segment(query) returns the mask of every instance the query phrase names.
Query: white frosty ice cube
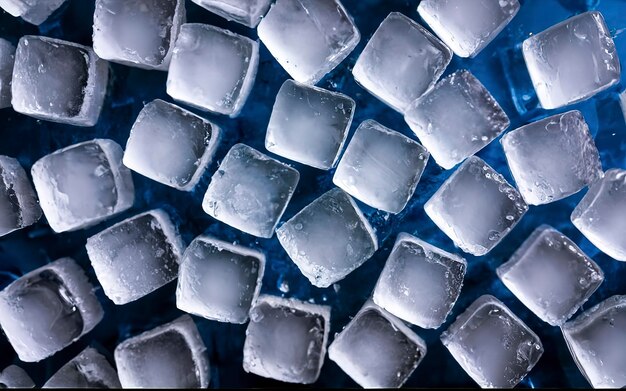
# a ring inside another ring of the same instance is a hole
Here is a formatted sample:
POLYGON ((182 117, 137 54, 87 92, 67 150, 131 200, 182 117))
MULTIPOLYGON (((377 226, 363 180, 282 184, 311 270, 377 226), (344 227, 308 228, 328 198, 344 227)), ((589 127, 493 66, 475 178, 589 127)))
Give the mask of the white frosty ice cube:
POLYGON ((124 165, 132 170, 156 181, 179 190, 191 191, 201 178, 207 166, 213 159, 222 130, 216 125, 194 114, 175 105, 157 99, 147 104, 139 114, 131 130, 124 154, 123 161, 124 165))
POLYGON ((278 240, 289 256, 311 283, 318 287, 327 287, 342 279, 369 259, 378 248, 377 238, 375 232, 354 201, 350 196, 340 189, 334 188, 316 199, 288 221, 281 226, 277 231, 278 240))
POLYGON ((15 17, 19 17, 32 24, 37 25, 41 24, 55 11, 68 0, 0 0, 0 7, 2 8, 8 13, 15 17))
POLYGON ((392 213, 398 213, 403 210, 414 192, 427 163, 429 156, 428 150, 417 142, 372 120, 366 120, 358 127, 349 144, 338 166, 333 179, 333 183, 361 201, 373 207, 392 213))
POLYGON ((352 72, 356 81, 364 88, 379 99, 397 111, 404 112, 407 107, 431 87, 444 72, 452 57, 452 53, 449 48, 423 27, 401 13, 391 12, 381 24, 367 44, 357 61, 352 72))
POLYGON ((170 218, 163 210, 155 209, 132 217, 122 221, 87 239, 86 247, 89 258, 106 295, 116 304, 120 305, 134 301, 146 295, 172 281, 177 277, 179 263, 184 249, 184 244, 170 218))
POLYGON ((43 386, 43 388, 62 388, 66 389, 70 388, 121 388, 121 386, 117 373, 104 356, 99 353, 95 348, 88 347, 58 370, 43 386))
POLYGON ((329 347, 329 358, 333 361, 357 383, 364 388, 400 388, 418 366, 426 354, 427 350, 425 342, 402 322, 371 302, 369 300, 336 337, 329 347))
POLYGON ((233 244, 207 236, 199 236, 189 245, 184 254, 180 265, 176 295, 177 307, 183 311, 217 321, 237 323, 245 323, 248 319, 248 312, 259 294, 265 266, 265 257, 262 253, 243 246, 233 244))
POLYGON ((228 20, 239 23, 251 28, 255 28, 269 9, 272 0, 192 0, 193 2, 218 15, 228 20))
POLYGON ((447 170, 451 168, 482 149, 503 132, 510 124, 509 118, 485 87, 468 70, 460 70, 443 79, 432 89, 409 106, 405 114, 405 120, 438 164, 447 170))
POLYGON ((14 231, 31 225, 38 221, 41 216, 42 212, 31 184, 25 171, 16 159, 5 156, 0 156, 0 237, 14 231))
POLYGON ((606 89, 620 81, 620 63, 612 37, 601 13, 596 11, 590 11, 572 17, 526 39, 523 43, 523 54, 528 70, 542 107, 546 109, 554 109, 584 100, 606 89))
POLYGON ((21 368, 15 365, 10 365, 0 372, 0 388, 34 388, 35 384, 28 374, 21 368))
POLYGON ((528 374, 538 361, 544 351, 542 343, 536 334, 530 329, 498 299, 489 295, 483 295, 470 305, 441 336, 442 342, 465 371, 471 377, 483 388, 513 388, 528 374))
POLYGON ((50 356, 68 346, 93 329, 103 317, 103 310, 94 293, 94 289, 84 272, 72 258, 62 258, 30 272, 19 278, 0 292, 0 325, 21 361, 29 362, 39 361, 50 356))
POLYGON ((339 0, 277 0, 258 26, 258 36, 274 57, 293 79, 299 82, 309 84, 316 84, 348 56, 360 41, 360 34, 351 17, 339 0))
POLYGON ((466 252, 478 256, 486 254, 498 244, 513 228, 521 219, 527 211, 528 207, 517 190, 509 184, 503 177, 480 158, 473 156, 465 161, 446 181, 426 203, 424 207, 426 213, 444 233, 454 241, 456 245, 466 252))
POLYGON ((250 312, 250 322, 247 329, 243 355, 243 367, 245 371, 261 376, 286 382, 307 384, 314 383, 318 378, 325 358, 327 341, 330 329, 330 306, 316 305, 292 299, 287 299, 262 294, 250 312))
POLYGON ((63 148, 41 158, 32 167, 31 171, 35 188, 39 197, 41 206, 51 228, 57 232, 71 231, 92 226, 132 207, 134 200, 134 187, 130 171, 122 163, 123 149, 114 141, 106 139, 95 139, 63 148))
POLYGON ((186 314, 175 320, 125 340, 116 347, 114 354, 120 381, 123 388, 207 388, 210 380, 210 367, 205 345, 192 318, 186 314))
POLYGON ((91 48, 70 42, 41 36, 25 36, 20 39, 16 50, 12 81, 12 103, 14 110, 20 113, 44 120, 85 127, 94 126, 98 120, 106 92, 108 77, 108 63, 97 56, 91 48))
POLYGON ((175 45, 167 79, 167 94, 177 100, 203 110, 236 117, 243 107, 253 86, 257 71, 259 59, 259 42, 217 27, 204 24, 183 24, 175 45))
POLYGON ((0 109, 12 106, 11 105, 11 84, 15 55, 15 47, 7 40, 0 38, 0 109))
POLYGON ((288 79, 281 87, 277 95, 266 134, 265 147, 269 151, 289 159, 320 169, 327 170, 333 167, 340 154, 354 116, 355 106, 355 101, 346 95, 299 83, 288 79))

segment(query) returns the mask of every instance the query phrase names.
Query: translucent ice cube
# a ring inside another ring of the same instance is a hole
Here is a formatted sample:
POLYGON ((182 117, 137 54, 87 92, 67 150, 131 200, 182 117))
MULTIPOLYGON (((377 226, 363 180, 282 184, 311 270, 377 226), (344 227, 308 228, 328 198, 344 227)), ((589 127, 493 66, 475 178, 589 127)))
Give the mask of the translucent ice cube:
POLYGON ((314 167, 325 170, 332 168, 338 158, 348 134, 355 110, 355 101, 347 96, 342 94, 302 84, 288 79, 280 89, 276 98, 266 135, 265 146, 269 151, 289 159, 314 167))
POLYGON ((14 110, 20 113, 44 120, 85 127, 94 126, 97 122, 103 103, 106 91, 108 78, 108 63, 97 56, 91 48, 70 42, 41 36, 25 36, 20 39, 16 50, 12 81, 12 103, 14 110))
POLYGON ((258 36, 281 66, 287 71, 292 78, 299 82, 309 84, 316 84, 348 56, 360 41, 360 34, 351 17, 339 0, 277 0, 258 26, 258 36))
POLYGON ((50 356, 68 346, 93 329, 103 317, 103 310, 94 293, 94 289, 84 272, 72 258, 62 258, 28 273, 16 280, 0 292, 0 325, 21 361, 29 362, 39 361, 50 356))
POLYGON ((195 3, 224 18, 244 25, 251 28, 255 28, 269 9, 272 0, 191 0, 195 3))
POLYGON ((43 388, 121 388, 121 386, 117 373, 104 356, 99 353, 96 349, 88 347, 62 367, 44 384, 43 388))
POLYGON ((480 150, 501 134, 510 124, 509 118, 485 87, 469 71, 460 70, 443 79, 419 99, 410 105, 405 114, 406 121, 422 143, 430 151, 437 164, 448 170, 480 150))
POLYGON ((413 194, 427 163, 429 156, 428 151, 417 142, 372 120, 366 120, 359 126, 351 140, 338 166, 333 179, 334 184, 361 201, 373 207, 392 213, 398 213, 402 211, 413 194))
POLYGON ((10 365, 0 372, 0 388, 34 388, 35 384, 28 374, 21 368, 15 365, 10 365))
POLYGON ((244 370, 261 376, 286 382, 308 384, 315 382, 318 378, 323 364, 326 351, 326 346, 330 329, 330 306, 315 305, 293 299, 286 299, 262 294, 250 312, 250 322, 247 329, 243 355, 243 366, 244 370))
POLYGON ((352 72, 357 82, 376 97, 397 111, 404 112, 407 107, 431 87, 444 72, 452 57, 452 52, 442 42, 420 25, 402 14, 393 11, 385 19, 369 41, 357 61, 352 72))
POLYGON ((5 156, 0 156, 0 237, 14 231, 31 225, 38 221, 41 216, 42 212, 31 184, 25 171, 16 159, 5 156))
POLYGON ((44 213, 52 229, 57 232, 73 231, 91 226, 126 210, 132 206, 134 201, 134 187, 130 171, 122 163, 123 149, 113 141, 105 139, 95 139, 66 147, 43 157, 34 164, 31 170, 34 184, 44 213))
POLYGON ((0 7, 13 16, 19 17, 32 24, 37 25, 41 24, 55 11, 68 0, 0 0, 0 7))
POLYGON ((15 54, 15 47, 7 40, 0 38, 0 109, 12 106, 11 105, 11 82, 14 64, 15 54))
POLYGON ((530 329, 500 301, 491 295, 483 295, 470 305, 441 336, 442 342, 465 371, 483 388, 513 388, 531 371, 543 353, 543 346, 537 335, 530 329))

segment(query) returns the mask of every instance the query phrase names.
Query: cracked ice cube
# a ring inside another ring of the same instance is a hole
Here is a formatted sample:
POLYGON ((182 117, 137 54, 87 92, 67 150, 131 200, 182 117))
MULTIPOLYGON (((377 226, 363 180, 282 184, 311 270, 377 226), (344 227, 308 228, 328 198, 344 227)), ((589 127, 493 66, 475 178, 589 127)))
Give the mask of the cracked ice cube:
POLYGON ((21 368, 15 365, 10 365, 0 372, 0 388, 34 388, 35 384, 28 374, 21 368))
POLYGON ((58 370, 42 387, 45 388, 122 388, 116 371, 109 363, 105 357, 94 348, 88 347, 58 370))
POLYGON ((41 216, 42 212, 31 184, 25 171, 16 159, 5 156, 0 156, 0 237, 14 231, 31 225, 38 221, 41 216))
POLYGON ((267 12, 271 4, 272 0, 192 0, 193 2, 218 15, 228 20, 239 23, 251 28, 256 28, 262 18, 267 12))
POLYGON ((20 17, 31 24, 38 25, 42 24, 53 13, 64 4, 68 0, 0 0, 0 7, 2 8, 8 13, 15 17, 20 17))
POLYGON ((11 84, 15 55, 15 47, 7 40, 0 38, 0 109, 12 106, 11 105, 11 84))

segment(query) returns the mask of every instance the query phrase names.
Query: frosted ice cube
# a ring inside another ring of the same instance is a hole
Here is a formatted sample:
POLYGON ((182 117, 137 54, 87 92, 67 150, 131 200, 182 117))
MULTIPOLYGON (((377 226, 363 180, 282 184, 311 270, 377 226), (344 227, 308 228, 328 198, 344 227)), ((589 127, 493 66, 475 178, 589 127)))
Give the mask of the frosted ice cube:
POLYGON ((357 383, 364 388, 400 388, 414 371, 426 354, 427 350, 425 342, 402 322, 368 300, 363 307, 335 338, 329 348, 329 358, 333 361, 357 383))
POLYGON ((64 4, 67 0, 0 0, 0 7, 2 8, 8 13, 15 17, 20 17, 31 24, 38 25, 42 24, 53 13, 64 4))
POLYGON ((460 293, 467 266, 465 259, 442 250, 406 233, 399 233, 391 253, 379 278, 373 293, 373 301, 388 312, 404 320, 424 328, 437 328, 443 324, 455 303, 460 293))
POLYGON ((14 231, 31 225, 38 221, 41 216, 42 212, 31 184, 25 171, 16 159, 5 156, 0 156, 0 237, 14 231))
POLYGON ((193 2, 218 15, 228 20, 239 23, 251 28, 255 28, 269 9, 272 0, 192 0, 193 2))
POLYGON ((173 48, 181 25, 185 19, 185 11, 184 0, 96 0, 93 30, 93 50, 103 59, 131 66, 148 69, 168 70, 173 48))
POLYGON ((120 381, 123 388, 207 388, 210 380, 210 367, 205 345, 192 318, 186 314, 175 320, 125 340, 116 347, 114 354, 120 381))
POLYGON ((15 47, 7 40, 0 38, 0 109, 12 106, 11 105, 11 84, 15 55, 15 47))
POLYGON ((41 158, 32 167, 31 171, 35 188, 39 197, 41 206, 49 224, 54 231, 59 232, 71 231, 92 226, 132 207, 134 200, 134 187, 130 171, 122 163, 123 149, 114 141, 106 139, 95 139, 63 148, 41 158))
POLYGON ((513 388, 529 373, 538 361, 543 353, 543 346, 538 336, 502 303, 495 297, 488 295, 483 295, 470 305, 441 336, 441 341, 464 370, 471 377, 483 388, 513 388))
POLYGON ((121 386, 117 373, 104 356, 99 353, 95 348, 88 347, 58 370, 42 387, 45 388, 121 388, 121 386))
POLYGON ((372 120, 365 120, 358 128, 352 138, 338 166, 333 179, 334 184, 361 201, 373 207, 392 213, 398 213, 403 210, 414 192, 427 163, 429 156, 428 150, 417 142, 372 120))
POLYGON ((286 299, 262 294, 250 312, 250 322, 247 328, 243 354, 243 367, 245 371, 261 376, 286 382, 307 384, 314 383, 318 378, 324 361, 330 326, 330 306, 316 305, 292 299, 286 299))
POLYGON ((94 126, 97 122, 102 108, 108 81, 108 63, 97 56, 91 48, 70 42, 41 36, 25 36, 20 39, 16 50, 12 81, 12 103, 14 110, 20 113, 44 120, 85 127, 94 126))
POLYGON ((182 310, 205 318, 224 322, 245 323, 248 319, 248 312, 259 294, 265 266, 265 257, 262 253, 240 245, 236 245, 207 236, 198 236, 188 247, 183 256, 180 267, 176 295, 177 307, 182 310))
POLYGON ((392 12, 385 19, 369 41, 357 61, 352 72, 357 83, 382 101, 397 111, 404 112, 407 107, 431 87, 444 72, 452 57, 452 53, 448 47, 424 28, 403 14, 392 12))
POLYGON ((339 0, 277 0, 268 13, 262 20, 258 27, 259 38, 278 62, 295 81, 308 84, 315 84, 344 60, 360 42, 360 34, 351 17, 339 0))
POLYGON ((39 361, 50 356, 68 346, 93 329, 103 317, 103 310, 94 293, 94 289, 83 270, 70 258, 62 258, 51 263, 27 273, 9 285, 0 292, 0 325, 21 361, 29 362, 39 361))
POLYGON ((213 176, 203 201, 203 208, 206 213, 218 220, 249 234, 260 237, 271 238, 278 222, 285 210, 294 192, 299 179, 299 173, 296 169, 269 157, 244 144, 237 144, 231 148, 222 161, 219 168, 213 176))
POLYGON ((350 196, 340 189, 334 188, 316 199, 288 221, 281 226, 277 231, 278 240, 289 256, 302 272, 314 286, 325 288, 342 279, 369 259, 378 248, 377 238, 375 232, 354 201, 350 196))
POLYGON ((146 295, 172 281, 177 277, 178 267, 184 248, 184 244, 170 218, 163 210, 155 209, 126 219, 87 239, 86 249, 97 277, 102 286, 105 293, 114 303, 120 305, 134 301, 146 295))
POLYGON ((626 343, 626 296, 613 296, 585 312, 574 320, 566 323, 562 328, 563 335, 571 353, 577 365, 582 373, 594 388, 626 388, 626 351, 624 347, 626 343))
POLYGON ((428 150, 439 165, 446 169, 450 169, 470 156, 481 150, 504 131, 510 124, 509 118, 485 87, 468 70, 460 70, 443 79, 432 89, 408 107, 404 117, 406 121, 422 143, 428 150))
POLYGON ((217 27, 203 24, 183 24, 174 48, 167 80, 167 94, 177 100, 203 110, 236 117, 241 110, 250 93, 256 76, 259 59, 259 42, 217 27))
POLYGON ((267 150, 283 157, 320 169, 327 170, 333 167, 340 154, 354 116, 355 106, 354 100, 347 96, 342 94, 302 84, 288 79, 281 87, 276 98, 267 131, 265 142, 267 150))
POLYGON ((216 125, 194 114, 175 105, 157 99, 147 104, 139 114, 131 130, 124 155, 123 162, 125 166, 138 173, 161 183, 179 190, 191 191, 200 179, 208 165, 213 159, 222 130, 216 125))
POLYGON ((527 211, 528 207, 517 190, 509 184, 503 177, 480 158, 473 156, 465 161, 446 181, 426 203, 424 207, 426 213, 444 233, 453 240, 456 245, 466 252, 478 256, 486 254, 498 244, 513 228, 521 219, 527 211))
POLYGON ((425 0, 420 2, 417 9, 420 15, 441 40, 455 52, 459 57, 474 57, 484 48, 504 29, 521 8, 518 0, 425 0))
POLYGON ((601 13, 596 11, 590 11, 572 17, 526 39, 523 43, 523 54, 528 70, 542 107, 546 109, 554 109, 584 100, 602 91, 619 82, 620 78, 620 63, 612 37, 601 13))
POLYGON ((15 365, 10 365, 0 372, 0 388, 34 388, 35 384, 28 374, 21 368, 15 365))

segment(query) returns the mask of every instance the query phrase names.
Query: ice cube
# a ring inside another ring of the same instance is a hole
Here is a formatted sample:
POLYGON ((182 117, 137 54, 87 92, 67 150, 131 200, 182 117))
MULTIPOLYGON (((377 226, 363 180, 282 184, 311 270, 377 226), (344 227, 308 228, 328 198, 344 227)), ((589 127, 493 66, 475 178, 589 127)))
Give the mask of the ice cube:
POLYGON ((267 12, 271 4, 272 0, 192 0, 193 2, 218 15, 228 20, 239 23, 251 28, 256 28, 262 18, 267 12))
POLYGON ((340 154, 354 116, 355 106, 355 101, 346 95, 299 83, 288 79, 279 90, 268 125, 265 143, 267 150, 283 157, 320 169, 327 170, 333 167, 340 154))
POLYGON ((14 110, 20 113, 44 120, 86 127, 94 126, 97 122, 102 108, 108 81, 108 63, 97 56, 91 48, 70 42, 41 36, 23 36, 17 45, 12 80, 12 103, 14 110))
POLYGON ((0 372, 0 388, 34 388, 35 384, 28 374, 21 368, 15 365, 10 365, 0 372))
POLYGON ((157 99, 147 104, 139 114, 131 130, 130 136, 127 142, 123 160, 124 165, 132 170, 156 181, 179 190, 191 191, 200 179, 208 165, 213 159, 222 130, 216 125, 190 112, 170 103, 157 99))
POLYGON ((626 343, 626 296, 613 296, 585 312, 574 320, 566 323, 562 328, 563 335, 571 353, 579 369, 594 388, 626 388, 626 351, 624 347, 626 343))
POLYGON ((545 109, 554 109, 584 100, 620 82, 620 63, 612 37, 601 13, 596 11, 590 11, 572 17, 526 39, 523 43, 523 52, 525 61, 541 105, 545 109))
POLYGON ((101 58, 126 65, 147 69, 168 70, 173 48, 181 25, 185 19, 185 11, 184 0, 96 0, 93 30, 93 49, 101 58))
POLYGON ((244 144, 238 144, 233 146, 222 161, 219 168, 213 176, 203 201, 203 208, 206 213, 218 220, 249 234, 260 237, 271 238, 278 222, 285 210, 294 192, 299 179, 299 173, 296 169, 269 157, 244 144))
POLYGON ((599 154, 584 118, 579 111, 564 112, 521 127, 504 135, 501 140, 510 170, 525 201, 532 205, 544 204, 559 200, 577 192, 602 176, 602 169, 599 154))
POLYGON ((483 295, 470 305, 441 336, 441 341, 464 370, 481 388, 513 388, 529 373, 538 361, 543 353, 544 349, 539 337, 501 302, 495 297, 488 295, 483 295))
POLYGON ((38 221, 41 216, 42 212, 36 197, 35 193, 26 173, 20 164, 16 159, 6 156, 0 156, 0 237, 14 231, 31 225, 38 221))
POLYGON ((7 40, 0 38, 0 109, 12 106, 11 105, 11 84, 15 55, 15 47, 7 40))
POLYGON ((324 361, 330 326, 330 306, 316 305, 292 299, 288 299, 265 295, 261 295, 256 303, 250 311, 250 322, 247 329, 243 355, 243 367, 245 371, 261 376, 291 383, 311 384, 317 380, 324 361))
POLYGON ((620 98, 620 103, 624 118, 626 122, 626 90, 622 92, 621 92, 619 96, 620 98))
POLYGON ((424 328, 437 328, 443 324, 455 303, 460 293, 467 266, 465 259, 442 250, 406 233, 399 233, 391 253, 379 278, 373 293, 373 301, 388 312, 404 320, 424 328))
POLYGON ((521 8, 518 0, 425 0, 420 2, 417 9, 420 15, 429 26, 454 53, 461 57, 474 57, 483 49, 504 29, 521 8))
POLYGON ((55 232, 72 231, 92 226, 132 207, 134 200, 134 187, 130 171, 122 163, 123 149, 114 141, 106 139, 95 139, 63 148, 41 158, 32 167, 31 171, 35 188, 39 197, 41 206, 49 224, 55 232))
POLYGON ((15 17, 20 17, 31 24, 38 25, 42 24, 48 17, 64 4, 68 0, 0 0, 0 7, 2 8, 8 13, 15 17))
POLYGON ((329 358, 333 361, 357 383, 364 388, 400 388, 414 371, 426 354, 427 350, 425 342, 402 322, 368 300, 363 307, 340 333, 336 335, 334 340, 329 347, 329 358))
POLYGON ((260 39, 278 62, 292 78, 299 82, 314 85, 344 60, 360 42, 360 34, 351 17, 339 0, 277 0, 268 13, 262 20, 258 27, 258 34, 260 39))
POLYGON ((88 347, 58 370, 43 386, 43 388, 62 388, 66 389, 70 388, 121 388, 121 386, 117 373, 104 356, 99 353, 95 348, 88 347))
POLYGON ((210 367, 205 345, 192 318, 186 314, 171 322, 160 326, 125 340, 116 347, 114 354, 120 381, 123 388, 207 388, 210 380, 210 367))
POLYGON ((377 238, 375 232, 354 201, 350 196, 340 189, 334 188, 316 199, 288 221, 281 226, 277 231, 278 240, 289 256, 302 272, 314 286, 325 288, 342 279, 369 259, 378 248, 377 238))
POLYGON ((172 281, 177 277, 178 267, 184 248, 184 244, 170 218, 163 210, 155 209, 126 219, 87 239, 86 249, 97 277, 106 295, 116 304, 120 305, 134 301, 146 295, 172 281))
POLYGON ((423 27, 401 13, 392 12, 385 19, 369 41, 357 61, 352 72, 356 81, 364 88, 379 99, 397 111, 404 112, 408 106, 430 88, 444 72, 452 57, 452 53, 449 48, 423 27))
POLYGON ((265 257, 262 253, 240 245, 233 244, 207 236, 198 236, 188 247, 183 256, 180 267, 176 297, 177 307, 183 311, 217 321, 237 323, 245 323, 248 319, 248 312, 259 294, 265 266, 265 257))
POLYGON ((62 258, 25 274, 0 292, 0 325, 20 359, 25 362, 36 362, 48 357, 68 346, 93 329, 103 317, 103 310, 94 293, 94 289, 81 267, 71 258, 62 258))
POLYGON ((173 53, 167 79, 167 94, 177 100, 203 110, 235 117, 239 114, 253 86, 257 71, 259 59, 259 43, 248 38, 214 26, 191 23, 182 25, 173 53))
POLYGON ((466 252, 478 256, 486 254, 498 244, 513 228, 521 219, 527 211, 528 207, 517 190, 509 184, 503 177, 480 158, 473 156, 465 161, 446 181, 426 203, 424 207, 426 213, 444 233, 453 240, 456 245, 466 252))
POLYGON ((412 196, 428 161, 429 155, 428 151, 417 142, 372 120, 366 120, 359 126, 351 140, 338 166, 333 179, 334 184, 361 201, 375 208, 392 213, 398 213, 402 211, 412 196))
POLYGON ((410 105, 405 114, 406 121, 422 143, 432 155, 437 164, 446 169, 450 169, 470 156, 481 150, 504 131, 510 124, 509 118, 486 88, 468 70, 460 70, 443 79, 432 89, 410 105))

